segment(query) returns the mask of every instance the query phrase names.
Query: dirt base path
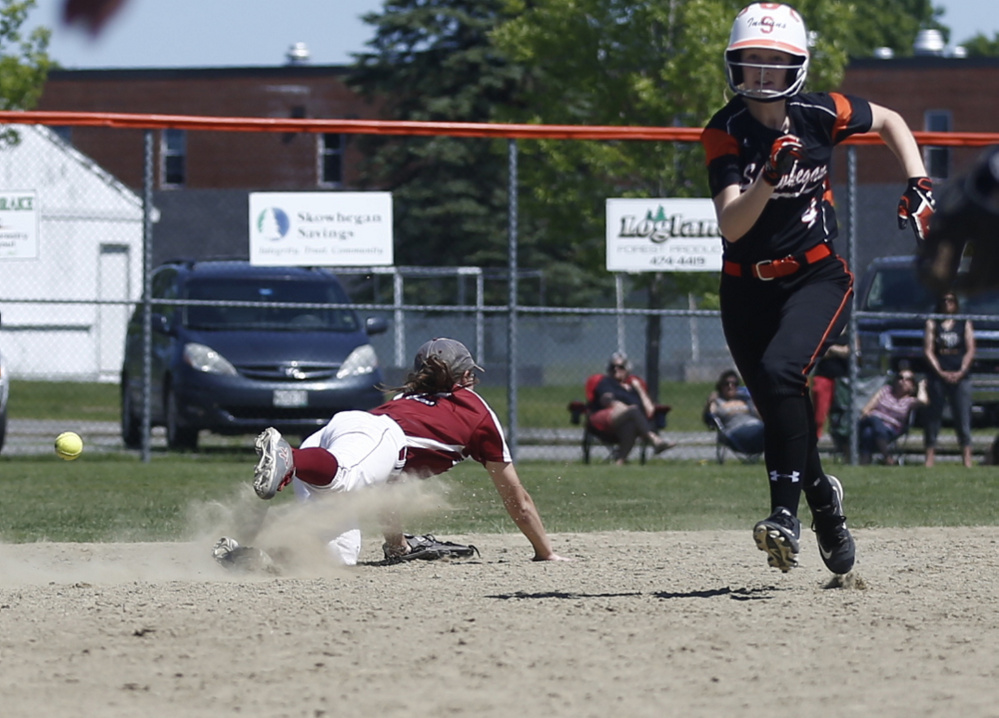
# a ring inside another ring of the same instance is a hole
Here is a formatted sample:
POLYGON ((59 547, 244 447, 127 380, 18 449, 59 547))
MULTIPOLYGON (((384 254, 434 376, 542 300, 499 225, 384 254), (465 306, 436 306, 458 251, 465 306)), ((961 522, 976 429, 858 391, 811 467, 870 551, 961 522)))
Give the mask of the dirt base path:
MULTIPOLYGON (((577 558, 573 563, 533 564, 521 535, 448 536, 480 546, 482 559, 340 569, 313 567, 294 576, 235 576, 213 563, 208 543, 0 545, 0 690, 3 716, 357 716, 363 718, 441 716, 581 718, 750 715, 754 713, 890 717, 999 715, 999 528, 855 531, 861 553, 852 587, 830 589, 811 534, 803 536, 802 567, 786 575, 769 568, 747 532, 557 534, 556 551, 577 558)), ((379 559, 377 542, 368 540, 363 560, 379 559)))

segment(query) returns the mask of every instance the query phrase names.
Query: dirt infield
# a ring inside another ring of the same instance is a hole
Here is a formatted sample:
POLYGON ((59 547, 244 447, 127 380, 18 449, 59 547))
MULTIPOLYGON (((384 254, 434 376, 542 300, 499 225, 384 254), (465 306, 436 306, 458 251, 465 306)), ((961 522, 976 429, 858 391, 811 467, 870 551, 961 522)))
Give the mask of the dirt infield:
MULTIPOLYGON (((854 587, 830 589, 811 535, 803 537, 802 567, 785 576, 768 567, 746 532, 560 534, 553 537, 558 552, 575 557, 572 563, 533 564, 520 534, 451 536, 480 546, 482 559, 346 569, 317 568, 294 577, 234 576, 211 561, 209 543, 0 545, 0 691, 3 716, 443 716, 588 718, 734 715, 760 711, 845 716, 999 716, 999 608, 996 603, 999 529, 857 530, 860 555, 854 587)), ((368 540, 363 560, 379 559, 377 542, 368 540)))

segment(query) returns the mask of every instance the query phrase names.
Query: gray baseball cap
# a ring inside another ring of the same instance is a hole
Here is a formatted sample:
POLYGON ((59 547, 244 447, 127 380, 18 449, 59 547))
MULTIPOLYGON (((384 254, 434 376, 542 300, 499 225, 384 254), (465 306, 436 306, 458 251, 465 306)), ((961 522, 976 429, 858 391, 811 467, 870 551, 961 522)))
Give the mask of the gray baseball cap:
POLYGON ((451 370, 455 376, 459 376, 472 369, 483 371, 482 367, 478 366, 466 346, 457 340, 446 338, 434 338, 423 344, 417 352, 414 363, 414 370, 420 370, 429 355, 437 355, 451 370))

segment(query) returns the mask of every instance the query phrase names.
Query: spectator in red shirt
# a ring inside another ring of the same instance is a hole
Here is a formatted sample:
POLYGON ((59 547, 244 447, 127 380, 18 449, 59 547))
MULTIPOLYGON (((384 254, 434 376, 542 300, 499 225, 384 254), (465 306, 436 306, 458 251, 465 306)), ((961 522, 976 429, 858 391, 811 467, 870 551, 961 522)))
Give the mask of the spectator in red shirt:
POLYGON ((668 441, 656 432, 651 423, 657 409, 647 391, 644 381, 631 373, 632 365, 624 352, 614 352, 611 356, 606 373, 595 387, 589 409, 590 413, 589 424, 603 435, 615 438, 618 444, 615 461, 617 465, 625 465, 636 441, 641 441, 653 447, 654 453, 658 454, 676 446, 675 442, 668 441))
MULTIPOLYGON (((292 449, 275 428, 266 429, 255 441, 259 459, 255 471, 254 488, 261 499, 269 499, 290 482, 296 494, 304 500, 399 481, 405 478, 424 478, 443 473, 466 458, 472 458, 485 466, 511 518, 531 543, 535 561, 564 560, 554 552, 534 502, 518 477, 500 422, 491 408, 473 389, 479 367, 461 341, 436 337, 419 348, 413 369, 397 397, 370 411, 348 411, 335 414, 326 426, 303 441, 300 449, 292 449)), ((348 565, 356 564, 361 544, 360 530, 351 529, 330 542, 330 547, 348 565)), ((385 555, 403 555, 410 550, 399 526, 385 528, 385 555)))

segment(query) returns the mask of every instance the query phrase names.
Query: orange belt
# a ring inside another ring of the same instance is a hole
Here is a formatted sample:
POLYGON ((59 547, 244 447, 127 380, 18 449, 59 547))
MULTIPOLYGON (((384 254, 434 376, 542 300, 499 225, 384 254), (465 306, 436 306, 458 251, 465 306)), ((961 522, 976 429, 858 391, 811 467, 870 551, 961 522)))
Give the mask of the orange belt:
POLYGON ((828 245, 823 243, 813 247, 800 256, 796 257, 789 255, 783 258, 768 260, 747 264, 742 264, 727 260, 723 261, 723 272, 731 276, 740 277, 748 275, 763 281, 769 281, 776 278, 789 276, 798 271, 802 266, 815 263, 831 255, 832 251, 828 245))

